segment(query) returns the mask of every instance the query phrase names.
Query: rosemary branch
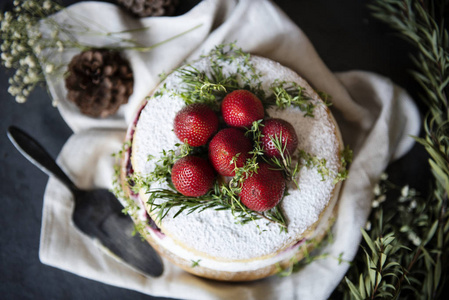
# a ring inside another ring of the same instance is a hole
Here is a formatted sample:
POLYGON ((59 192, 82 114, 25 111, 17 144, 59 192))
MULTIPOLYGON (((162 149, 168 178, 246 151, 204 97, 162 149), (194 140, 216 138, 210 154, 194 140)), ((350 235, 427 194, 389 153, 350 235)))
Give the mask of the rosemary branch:
POLYGON ((416 69, 410 73, 422 89, 422 100, 429 110, 424 122, 425 138, 415 138, 429 154, 429 165, 433 175, 433 191, 425 198, 419 197, 407 186, 403 188, 398 196, 391 195, 396 188, 393 184, 382 181, 375 191, 376 196, 374 208, 368 223, 377 225, 369 231, 364 232, 364 245, 370 246, 371 252, 366 254, 366 261, 361 260, 361 254, 356 257, 355 266, 349 270, 343 287, 345 299, 403 298, 424 299, 437 299, 441 297, 444 286, 448 279, 449 255, 449 213, 447 209, 449 186, 449 113, 447 97, 447 89, 449 82, 449 35, 444 26, 443 16, 446 10, 446 1, 430 1, 394 0, 386 1, 374 0, 370 6, 374 16, 389 25, 419 51, 412 58, 416 69), (373 265, 389 244, 394 246, 396 250, 385 255, 382 259, 393 268, 386 274, 384 269, 380 269, 378 264, 373 265), (391 239, 388 244, 382 238, 388 235, 391 239), (353 283, 359 279, 358 287, 353 283), (373 279, 376 284, 369 284, 373 279))
POLYGON ((156 219, 160 221, 166 216, 171 209, 178 208, 177 212, 173 215, 173 219, 185 211, 189 214, 195 212, 201 212, 207 209, 222 210, 230 210, 239 224, 245 224, 249 222, 253 222, 261 218, 278 225, 285 230, 286 228, 285 220, 277 207, 271 212, 262 213, 250 210, 241 203, 237 196, 228 186, 215 183, 214 189, 203 196, 197 197, 191 197, 185 196, 173 190, 167 189, 148 190, 149 197, 148 202, 151 212, 156 212, 156 219))

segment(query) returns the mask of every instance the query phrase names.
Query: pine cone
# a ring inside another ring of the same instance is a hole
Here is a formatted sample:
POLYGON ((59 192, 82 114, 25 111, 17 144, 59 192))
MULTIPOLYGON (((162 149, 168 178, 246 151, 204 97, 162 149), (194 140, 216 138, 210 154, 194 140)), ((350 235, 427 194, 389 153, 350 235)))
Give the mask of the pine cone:
POLYGON ((65 81, 66 87, 68 90, 68 99, 72 101, 78 106, 82 113, 94 117, 99 117, 103 118, 113 114, 118 110, 121 105, 127 103, 129 97, 133 91, 133 74, 128 61, 121 57, 119 52, 100 49, 91 49, 83 52, 73 57, 68 67, 69 75, 65 81))
POLYGON ((175 9, 178 4, 178 0, 116 0, 118 4, 119 4, 130 12, 137 17, 160 16, 166 15, 167 16, 173 15, 175 9))

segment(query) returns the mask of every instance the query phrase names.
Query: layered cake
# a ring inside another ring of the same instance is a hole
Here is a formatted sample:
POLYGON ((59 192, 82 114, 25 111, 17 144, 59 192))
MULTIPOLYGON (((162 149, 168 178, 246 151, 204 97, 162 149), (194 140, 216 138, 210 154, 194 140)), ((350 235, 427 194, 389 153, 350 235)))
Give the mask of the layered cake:
POLYGON ((298 261, 325 236, 334 220, 341 182, 346 175, 345 164, 347 160, 338 127, 329 110, 328 105, 304 79, 290 69, 266 58, 250 55, 228 45, 218 47, 193 63, 179 68, 166 77, 152 94, 144 101, 128 131, 121 162, 120 176, 122 191, 121 195, 140 232, 157 251, 173 263, 192 274, 217 280, 238 281, 254 280, 270 276, 298 261))

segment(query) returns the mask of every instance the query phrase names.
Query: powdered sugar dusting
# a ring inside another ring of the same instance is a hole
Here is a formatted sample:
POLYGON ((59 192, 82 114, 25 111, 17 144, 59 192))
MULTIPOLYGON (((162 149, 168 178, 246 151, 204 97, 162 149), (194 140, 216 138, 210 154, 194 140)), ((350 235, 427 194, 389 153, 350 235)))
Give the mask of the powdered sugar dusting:
MULTIPOLYGON (((163 231, 176 242, 191 251, 223 261, 247 260, 270 256, 292 245, 303 238, 302 234, 319 219, 320 215, 327 205, 334 189, 333 179, 340 165, 339 159, 340 143, 336 135, 336 129, 329 116, 327 108, 318 101, 314 111, 314 117, 305 117, 303 112, 296 108, 281 110, 273 107, 267 110, 270 116, 284 119, 292 124, 296 131, 299 139, 299 148, 317 157, 326 159, 328 168, 332 175, 324 180, 315 168, 308 169, 303 166, 298 177, 299 189, 290 184, 289 195, 283 199, 282 208, 288 221, 288 233, 281 233, 278 226, 262 220, 257 221, 258 228, 253 222, 244 225, 237 224, 230 211, 218 211, 210 209, 190 214, 182 213, 175 218, 176 209, 171 210, 160 225, 163 231)), ((133 167, 136 172, 146 174, 154 170, 154 164, 163 149, 167 150, 175 149, 175 144, 180 142, 173 132, 173 123, 176 113, 185 105, 183 99, 164 93, 160 96, 151 98, 144 109, 136 126, 133 145, 133 167), (148 155, 156 156, 155 160, 148 161, 148 155)), ((314 94, 313 90, 294 72, 272 61, 258 57, 252 57, 251 61, 258 72, 262 74, 262 87, 269 96, 271 84, 276 80, 294 81, 306 88, 308 93, 314 94)), ((175 73, 166 78, 166 89, 181 89, 183 84, 175 73)), ((239 65, 239 60, 222 65, 224 73, 232 74, 239 65)), ((209 60, 205 58, 192 65, 199 70, 209 70, 209 60)), ((163 184, 153 188, 167 187, 163 184)))

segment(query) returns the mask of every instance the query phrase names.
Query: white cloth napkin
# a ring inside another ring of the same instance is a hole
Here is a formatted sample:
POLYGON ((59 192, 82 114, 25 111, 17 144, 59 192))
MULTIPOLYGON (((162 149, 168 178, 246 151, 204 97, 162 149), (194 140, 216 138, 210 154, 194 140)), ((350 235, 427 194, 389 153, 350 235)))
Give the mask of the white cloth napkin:
MULTIPOLYGON (((87 25, 98 31, 97 23, 113 32, 148 26, 147 31, 121 36, 136 38, 144 44, 151 45, 199 25, 197 29, 149 52, 126 51, 135 75, 135 90, 128 104, 123 106, 116 116, 105 119, 93 119, 79 113, 73 104, 67 102, 63 79, 49 79, 49 87, 62 116, 75 133, 66 143, 59 156, 59 162, 76 184, 83 188, 100 187, 111 187, 114 161, 110 154, 119 150, 123 141, 124 133, 140 102, 158 83, 158 74, 170 71, 184 62, 197 58, 219 44, 234 42, 245 51, 275 60, 291 68, 308 80, 312 86, 331 95, 333 112, 341 129, 344 140, 355 151, 349 177, 342 191, 337 221, 333 229, 334 242, 321 251, 330 254, 329 258, 315 261, 300 271, 284 279, 276 276, 250 283, 231 283, 215 282, 192 276, 164 260, 164 274, 158 278, 144 277, 101 251, 90 240, 75 229, 70 222, 73 202, 70 192, 55 179, 50 178, 45 192, 39 257, 43 263, 95 280, 157 296, 191 299, 326 299, 340 282, 349 267, 347 263, 338 264, 336 257, 343 252, 343 259, 350 261, 356 255, 361 237, 360 228, 364 227, 369 213, 373 186, 388 163, 406 153, 414 143, 410 135, 417 135, 420 127, 419 113, 407 93, 388 79, 372 73, 357 71, 334 74, 330 72, 318 56, 307 37, 282 11, 269 1, 259 0, 205 0, 185 15, 176 17, 147 18, 137 21, 123 14, 113 4, 85 2, 69 7, 67 11, 56 16, 57 20, 68 22, 67 13, 96 21, 87 25)), ((109 38, 80 37, 99 46, 110 42, 109 38)), ((65 51, 62 59, 67 63, 76 52, 65 51)))

